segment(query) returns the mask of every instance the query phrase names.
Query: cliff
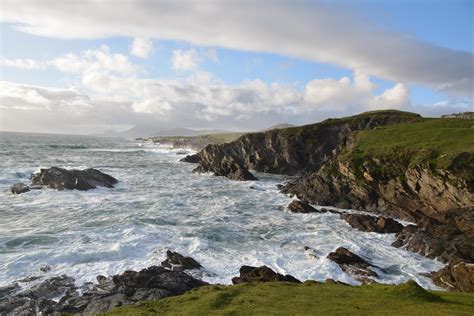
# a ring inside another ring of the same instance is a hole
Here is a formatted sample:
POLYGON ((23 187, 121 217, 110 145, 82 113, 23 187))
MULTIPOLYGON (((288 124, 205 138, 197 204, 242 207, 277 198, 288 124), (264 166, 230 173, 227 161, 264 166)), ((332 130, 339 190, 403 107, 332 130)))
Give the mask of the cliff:
POLYGON ((391 110, 370 112, 340 119, 331 119, 315 124, 298 127, 244 135, 235 141, 220 145, 209 145, 196 155, 184 160, 199 163, 196 171, 208 171, 237 180, 255 180, 249 170, 263 172, 299 176, 295 180, 283 186, 282 192, 295 195, 300 199, 315 204, 362 210, 418 223, 406 226, 397 236, 394 247, 402 247, 445 262, 456 263, 460 261, 474 262, 474 208, 474 120, 436 119, 423 118, 416 114, 391 110))
POLYGON ((384 125, 405 123, 418 121, 422 119, 418 114, 396 111, 378 111, 365 113, 351 117, 340 119, 329 119, 320 123, 283 129, 270 130, 266 132, 245 134, 233 142, 217 145, 209 145, 202 150, 194 157, 185 158, 184 161, 199 161, 200 166, 196 171, 207 172, 213 172, 217 175, 228 176, 227 172, 229 163, 236 164, 239 168, 261 172, 290 175, 297 175, 307 171, 316 170, 325 163, 338 154, 345 145, 353 131, 372 129, 384 125))

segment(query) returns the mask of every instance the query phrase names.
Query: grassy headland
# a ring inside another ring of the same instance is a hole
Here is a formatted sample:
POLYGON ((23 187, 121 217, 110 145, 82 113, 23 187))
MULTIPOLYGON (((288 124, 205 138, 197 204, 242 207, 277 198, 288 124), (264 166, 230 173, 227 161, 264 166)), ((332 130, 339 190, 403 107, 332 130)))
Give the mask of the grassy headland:
POLYGON ((318 283, 311 280, 301 284, 281 282, 269 283, 248 283, 231 286, 214 285, 195 289, 180 296, 172 297, 150 302, 144 302, 137 306, 124 306, 110 311, 105 315, 281 315, 432 315, 472 315, 474 311, 474 293, 455 293, 426 291, 413 282, 397 285, 388 285, 376 284, 354 287, 338 284, 318 283))

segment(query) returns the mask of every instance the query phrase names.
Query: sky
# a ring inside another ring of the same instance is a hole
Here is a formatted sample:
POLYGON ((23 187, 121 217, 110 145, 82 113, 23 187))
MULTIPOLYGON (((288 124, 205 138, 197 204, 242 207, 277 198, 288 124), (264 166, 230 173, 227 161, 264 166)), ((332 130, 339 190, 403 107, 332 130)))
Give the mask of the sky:
POLYGON ((399 109, 434 117, 450 113, 474 110, 474 1, 455 0, 315 1, 270 1, 230 0, 171 1, 8 0, 0 0, 0 130, 9 131, 86 134, 125 130, 134 126, 156 126, 158 130, 182 127, 198 129, 256 130, 283 123, 308 124, 332 117, 340 117, 377 109, 399 109))

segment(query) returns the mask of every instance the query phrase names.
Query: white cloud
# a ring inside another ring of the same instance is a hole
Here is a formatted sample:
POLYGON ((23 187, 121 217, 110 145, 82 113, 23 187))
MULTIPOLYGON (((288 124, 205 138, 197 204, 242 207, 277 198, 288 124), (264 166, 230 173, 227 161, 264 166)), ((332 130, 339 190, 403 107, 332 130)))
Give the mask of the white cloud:
POLYGON ((200 61, 200 57, 196 51, 193 47, 192 49, 184 51, 180 49, 173 50, 172 62, 172 68, 177 71, 183 71, 196 70, 200 61))
POLYGON ((2 65, 8 67, 12 67, 25 70, 42 69, 46 69, 48 66, 48 64, 44 62, 39 61, 30 59, 9 59, 3 58, 1 59, 0 60, 0 65, 2 65))
MULTIPOLYGON (((270 52, 319 62, 335 64, 350 69, 363 69, 367 74, 399 82, 419 84, 473 98, 474 65, 472 52, 457 51, 422 41, 408 34, 393 32, 373 24, 352 12, 342 9, 340 5, 325 3, 281 1, 274 2, 266 1, 248 2, 244 5, 238 1, 205 1, 185 3, 124 0, 110 5, 95 1, 54 1, 47 5, 40 1, 3 0, 1 20, 5 22, 16 23, 16 28, 21 31, 43 36, 66 38, 101 38, 109 36, 127 36, 139 38, 155 38, 183 40, 196 45, 262 52, 270 52)), ((197 62, 177 62, 177 69, 192 69, 197 62)))
POLYGON ((145 38, 135 38, 132 44, 130 53, 135 56, 142 58, 148 58, 151 53, 153 49, 153 44, 151 39, 145 38))

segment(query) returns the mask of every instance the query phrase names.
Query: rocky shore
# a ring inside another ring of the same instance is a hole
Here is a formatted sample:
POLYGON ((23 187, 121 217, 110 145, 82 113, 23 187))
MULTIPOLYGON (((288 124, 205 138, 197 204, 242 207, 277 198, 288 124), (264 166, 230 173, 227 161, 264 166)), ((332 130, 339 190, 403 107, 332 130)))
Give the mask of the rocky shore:
POLYGON ((25 193, 33 189, 49 188, 59 190, 78 190, 85 191, 101 187, 113 188, 118 182, 117 179, 98 170, 91 168, 83 170, 67 169, 56 167, 52 167, 47 169, 41 169, 40 172, 31 175, 31 184, 17 183, 10 187, 11 193, 16 194, 25 193))
MULTIPOLYGON (((186 157, 182 161, 198 163, 195 172, 209 172, 235 180, 257 180, 251 171, 298 176, 296 180, 290 182, 281 187, 282 193, 292 195, 301 200, 289 205, 288 210, 298 213, 322 213, 310 205, 326 205, 369 212, 382 216, 365 216, 346 214, 339 215, 353 227, 365 232, 396 233, 396 239, 392 246, 406 249, 451 264, 442 273, 472 273, 471 267, 474 262, 474 154, 472 128, 474 120, 425 119, 416 114, 389 110, 370 112, 342 119, 330 119, 316 124, 260 133, 247 134, 230 143, 218 145, 209 145, 195 155, 186 157), (404 226, 393 219, 407 220, 416 224, 404 226), (464 269, 453 269, 454 266, 469 267, 464 269)), ((455 288, 456 278, 451 275, 445 283, 438 280, 438 284, 451 290, 455 288)))

